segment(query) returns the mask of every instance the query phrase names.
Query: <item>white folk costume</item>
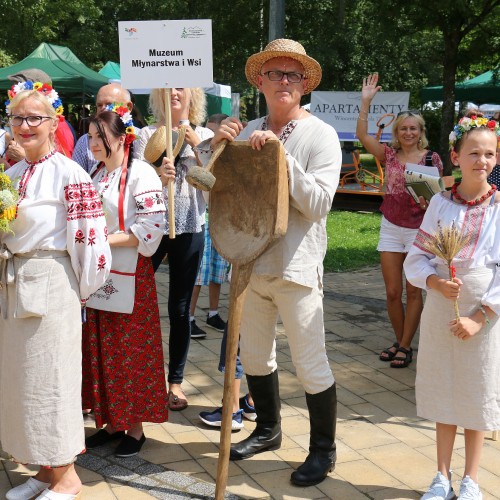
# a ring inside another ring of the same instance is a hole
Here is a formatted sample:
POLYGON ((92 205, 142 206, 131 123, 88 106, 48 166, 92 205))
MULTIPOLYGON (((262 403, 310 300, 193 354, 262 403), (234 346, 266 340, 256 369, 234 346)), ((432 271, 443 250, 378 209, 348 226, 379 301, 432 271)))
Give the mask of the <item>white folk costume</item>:
POLYGON ((450 226, 454 220, 459 230, 472 234, 471 242, 454 258, 457 278, 463 281, 458 302, 461 316, 468 316, 476 312, 482 304, 491 308, 498 315, 490 320, 490 327, 483 327, 475 336, 465 341, 456 337, 450 332, 448 324, 454 317, 453 303, 436 290, 428 289, 420 327, 416 383, 417 412, 419 416, 437 422, 480 431, 500 429, 500 323, 497 318, 500 312, 500 203, 491 203, 487 206, 469 207, 452 201, 443 194, 438 194, 432 198, 413 246, 406 259, 404 268, 407 279, 415 286, 425 289, 427 277, 434 273, 448 279, 448 267, 442 260, 424 250, 422 242, 431 238, 438 228, 438 223, 443 227, 450 226))
POLYGON ((84 430, 81 406, 81 303, 103 284, 109 272, 111 255, 107 239, 106 224, 100 200, 88 175, 74 162, 58 153, 51 153, 37 162, 21 161, 7 171, 20 193, 17 217, 11 225, 14 234, 2 234, 1 286, 0 345, 0 436, 3 449, 18 462, 57 467, 71 463, 84 448, 84 430))
MULTIPOLYGON (((247 374, 261 376, 277 370, 275 343, 275 325, 278 312, 283 319, 292 353, 292 359, 299 379, 308 393, 315 395, 334 385, 334 378, 326 355, 323 318, 323 260, 327 250, 326 217, 330 210, 339 179, 341 159, 341 151, 337 134, 333 128, 314 116, 309 116, 305 119, 289 121, 279 138, 285 147, 288 168, 289 200, 288 231, 283 237, 276 240, 256 259, 246 294, 241 323, 241 356, 247 374)), ((256 130, 266 130, 268 118, 264 117, 248 123, 236 140, 245 140, 256 130)), ((210 156, 209 141, 204 141, 197 148, 200 159, 206 165, 210 156)))
MULTIPOLYGON (((139 422, 165 422, 168 418, 168 406, 165 377, 160 322, 154 274, 150 257, 156 250, 163 236, 165 206, 163 198, 161 181, 152 167, 143 161, 134 160, 128 169, 123 206, 125 231, 134 234, 139 241, 139 257, 135 274, 135 300, 132 314, 105 311, 88 308, 83 340, 83 406, 94 410, 97 428, 110 423, 115 430, 126 430, 139 422)), ((104 166, 93 175, 93 181, 101 197, 110 235, 119 232, 119 221, 118 212, 122 166, 108 173, 104 166)))

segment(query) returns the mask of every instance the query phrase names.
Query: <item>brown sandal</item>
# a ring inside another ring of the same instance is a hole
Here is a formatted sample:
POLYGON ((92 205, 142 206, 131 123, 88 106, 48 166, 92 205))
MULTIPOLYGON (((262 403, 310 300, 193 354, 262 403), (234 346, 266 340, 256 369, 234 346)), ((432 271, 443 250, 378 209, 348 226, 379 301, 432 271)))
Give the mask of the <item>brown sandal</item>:
MULTIPOLYGON (((170 410, 175 411, 181 411, 188 407, 188 403, 187 399, 180 397, 176 395, 169 391, 168 396, 168 406, 170 410)), ((185 397, 184 393, 183 394, 185 397)))

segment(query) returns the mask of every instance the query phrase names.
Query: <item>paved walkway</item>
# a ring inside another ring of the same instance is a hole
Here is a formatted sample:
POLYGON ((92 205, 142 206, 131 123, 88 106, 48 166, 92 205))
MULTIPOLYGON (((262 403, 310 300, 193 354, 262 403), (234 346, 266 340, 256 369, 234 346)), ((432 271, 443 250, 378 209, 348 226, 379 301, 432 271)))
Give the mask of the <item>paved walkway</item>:
MULTIPOLYGON (((296 379, 285 337, 280 326, 277 340, 284 439, 280 451, 263 453, 248 460, 229 464, 228 498, 353 500, 362 499, 418 499, 435 473, 435 444, 433 424, 416 417, 414 399, 415 362, 408 369, 394 370, 378 359, 378 352, 393 341, 385 309, 384 290, 379 267, 364 272, 325 275, 325 318, 328 355, 338 383, 338 420, 337 433, 338 459, 335 471, 317 487, 299 488, 290 485, 289 474, 306 458, 308 443, 308 421, 304 394, 296 379)), ((179 500, 209 498, 213 496, 217 464, 219 432, 203 425, 198 418, 199 411, 221 404, 223 376, 217 371, 221 334, 206 326, 204 321, 208 305, 207 291, 204 287, 198 304, 197 323, 209 333, 206 339, 192 341, 183 387, 188 395, 190 406, 184 412, 170 412, 170 422, 159 425, 148 425, 145 431, 147 440, 139 456, 128 459, 115 459, 109 447, 79 457, 78 469, 84 483, 83 498, 87 500, 138 500, 154 498, 179 500)), ((500 442, 488 439, 484 448, 480 482, 485 499, 500 498, 500 442)), ((0 498, 12 486, 26 480, 27 468, 2 460, 0 464, 0 498)), ((157 277, 165 349, 168 353, 168 322, 166 310, 168 275, 163 268, 157 277)), ((454 478, 457 492, 464 465, 464 440, 459 435, 453 460, 454 478)), ((255 424, 245 421, 245 429, 232 435, 235 442, 247 436, 255 424)), ((224 285, 221 314, 226 319, 229 287, 224 285)), ((93 433, 93 422, 87 421, 88 433, 93 433)))

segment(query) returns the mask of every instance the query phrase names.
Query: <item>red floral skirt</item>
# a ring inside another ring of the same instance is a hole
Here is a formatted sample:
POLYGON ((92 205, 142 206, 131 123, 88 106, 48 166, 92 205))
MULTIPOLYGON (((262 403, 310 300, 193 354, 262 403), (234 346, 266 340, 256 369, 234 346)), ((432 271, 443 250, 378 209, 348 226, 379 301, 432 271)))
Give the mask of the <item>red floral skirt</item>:
POLYGON ((98 429, 109 423, 117 430, 126 430, 140 422, 151 422, 160 423, 168 420, 168 404, 160 323, 155 280, 151 259, 139 255, 136 273, 136 290, 134 308, 132 314, 116 313, 87 308, 87 322, 83 326, 83 353, 82 408, 93 408, 98 429))

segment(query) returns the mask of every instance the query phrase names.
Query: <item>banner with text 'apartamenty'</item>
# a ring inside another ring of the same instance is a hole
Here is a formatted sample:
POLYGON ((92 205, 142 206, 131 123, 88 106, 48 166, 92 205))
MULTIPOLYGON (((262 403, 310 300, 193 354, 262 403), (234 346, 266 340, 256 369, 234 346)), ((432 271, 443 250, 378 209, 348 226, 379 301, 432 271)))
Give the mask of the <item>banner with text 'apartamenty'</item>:
POLYGON ((121 21, 118 24, 120 53, 121 82, 124 87, 137 89, 156 88, 206 87, 213 85, 212 29, 211 20, 195 20, 135 21, 121 21))
MULTIPOLYGON (((361 104, 361 92, 353 92, 313 91, 311 95, 311 102, 310 109, 311 113, 334 127, 338 134, 340 140, 347 141, 356 141, 356 126, 361 104)), ((408 110, 409 92, 378 92, 371 103, 368 118, 368 132, 375 135, 378 129, 377 123, 383 115, 390 114, 395 116, 404 110, 408 110)), ((381 141, 391 141, 392 124, 383 129, 381 141)), ((391 120, 387 119, 386 124, 391 120)))

